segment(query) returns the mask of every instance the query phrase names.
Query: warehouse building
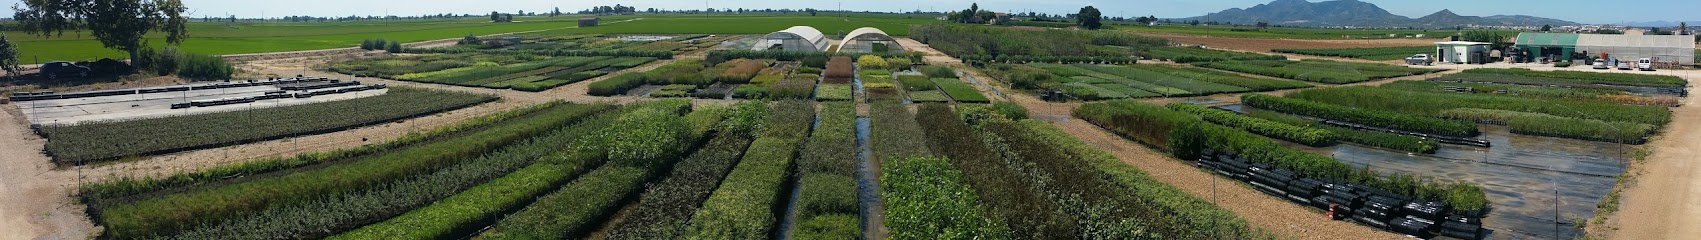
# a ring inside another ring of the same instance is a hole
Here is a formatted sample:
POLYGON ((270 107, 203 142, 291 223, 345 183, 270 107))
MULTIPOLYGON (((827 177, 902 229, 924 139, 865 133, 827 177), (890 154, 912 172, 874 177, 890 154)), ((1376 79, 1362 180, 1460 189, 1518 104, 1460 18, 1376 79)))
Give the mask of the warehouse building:
POLYGON ((762 37, 752 48, 752 50, 776 50, 799 51, 812 51, 819 52, 826 51, 830 43, 820 31, 814 28, 806 26, 794 26, 787 29, 769 34, 762 37))
POLYGON ((900 52, 904 50, 896 41, 896 40, 879 29, 870 27, 862 27, 854 30, 844 38, 844 40, 840 45, 838 52, 849 53, 895 52, 900 52))
POLYGON ((1695 48, 1693 36, 1677 35, 1622 35, 1559 33, 1520 33, 1514 43, 1518 51, 1525 53, 1520 56, 1524 62, 1532 62, 1544 57, 1552 61, 1582 60, 1578 57, 1597 58, 1604 54, 1609 58, 1633 61, 1642 58, 1650 58, 1658 65, 1672 64, 1683 65, 1695 65, 1695 48))

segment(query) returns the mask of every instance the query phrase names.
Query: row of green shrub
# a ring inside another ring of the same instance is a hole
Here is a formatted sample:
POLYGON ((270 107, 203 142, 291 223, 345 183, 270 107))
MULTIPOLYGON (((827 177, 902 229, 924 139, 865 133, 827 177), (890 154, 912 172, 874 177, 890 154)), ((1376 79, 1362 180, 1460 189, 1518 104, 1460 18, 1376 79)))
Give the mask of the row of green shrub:
POLYGON ((861 225, 858 219, 857 183, 855 179, 857 162, 856 119, 855 103, 847 102, 822 102, 817 125, 800 152, 797 164, 800 192, 795 205, 797 223, 801 223, 792 233, 794 237, 805 239, 853 239, 861 236, 861 225))
POLYGON ((150 71, 154 74, 162 76, 175 74, 184 78, 200 80, 230 80, 236 69, 221 56, 185 52, 175 47, 165 47, 160 49, 144 48, 138 52, 138 58, 135 62, 137 69, 150 71))
MULTIPOLYGON (((682 98, 647 103, 642 107, 617 119, 621 126, 617 128, 604 128, 593 134, 597 139, 572 146, 572 148, 605 156, 607 163, 550 194, 540 197, 527 207, 507 216, 480 234, 482 239, 549 239, 582 238, 592 232, 630 200, 638 196, 645 184, 671 166, 693 147, 705 135, 686 120, 696 118, 689 115, 682 118, 679 114, 690 109, 691 104, 682 98)), ((719 115, 712 112, 694 112, 690 115, 706 114, 719 115)))
POLYGON ((1063 56, 1041 55, 966 55, 959 58, 965 63, 974 63, 978 64, 993 63, 1019 64, 1026 63, 1046 63, 1069 64, 1134 64, 1138 62, 1138 58, 1131 56, 1063 56))
POLYGON ((175 233, 197 224, 213 222, 249 212, 286 204, 306 202, 331 194, 368 187, 419 174, 466 160, 522 139, 575 122, 593 113, 608 109, 607 105, 563 104, 527 117, 509 120, 497 126, 442 141, 419 145, 362 159, 333 164, 326 167, 211 187, 156 196, 129 203, 96 209, 94 216, 106 229, 106 235, 115 238, 136 238, 175 233))
POLYGON ((621 222, 609 229, 608 239, 679 239, 686 229, 689 221, 701 205, 720 184, 722 179, 738 164, 741 156, 750 145, 754 134, 753 130, 759 127, 768 110, 765 103, 750 101, 724 108, 715 108, 694 112, 687 121, 697 128, 697 132, 715 131, 715 137, 688 158, 677 164, 666 178, 650 186, 643 194, 637 204, 621 222), (706 111, 724 112, 719 117, 694 114, 706 111))
POLYGON ((551 150, 544 154, 531 154, 522 156, 535 159, 532 164, 508 174, 462 191, 448 193, 453 195, 380 222, 336 235, 332 239, 365 239, 387 237, 397 237, 423 239, 463 235, 488 225, 502 215, 518 209, 524 204, 601 165, 604 159, 603 154, 580 147, 575 147, 604 140, 592 136, 603 129, 617 124, 616 120, 622 115, 642 107, 630 106, 615 112, 606 113, 561 133, 567 136, 560 141, 540 145, 551 150))
POLYGON ((1481 68, 1479 69, 1468 69, 1460 73, 1469 74, 1488 74, 1557 79, 1579 80, 1585 82, 1594 84, 1617 85, 1661 87, 1680 87, 1687 86, 1688 81, 1676 76, 1637 74, 1567 71, 1538 71, 1517 68, 1507 69, 1499 69, 1481 68))
POLYGON ((924 133, 922 127, 917 123, 916 119, 907 106, 897 101, 875 101, 870 104, 869 118, 870 122, 869 143, 877 161, 894 160, 902 158, 929 156, 933 155, 925 138, 914 137, 914 135, 924 133))
POLYGON ((1241 130, 1205 122, 1195 117, 1158 106, 1130 101, 1112 101, 1083 105, 1075 110, 1075 116, 1129 138, 1167 150, 1178 158, 1186 160, 1197 159, 1204 149, 1237 153, 1249 160, 1291 170, 1312 178, 1358 183, 1421 199, 1443 201, 1454 207, 1458 212, 1472 212, 1483 209, 1488 203, 1480 187, 1464 183, 1450 183, 1399 174, 1384 175, 1365 168, 1357 169, 1329 157, 1282 146, 1274 140, 1241 130))
POLYGON ((954 78, 935 78, 930 80, 942 91, 949 96, 955 101, 961 103, 990 103, 990 99, 983 95, 974 87, 969 85, 961 80, 954 78))
POLYGON ((1437 140, 1408 135, 1377 131, 1371 131, 1335 126, 1291 115, 1271 111, 1256 110, 1245 113, 1248 116, 1283 123, 1295 126, 1323 129, 1331 132, 1340 141, 1361 144, 1373 147, 1395 150, 1413 153, 1435 153, 1439 148, 1437 140))
POLYGON ((996 221, 976 194, 964 181, 964 173, 951 166, 946 159, 933 157, 893 158, 882 165, 881 190, 885 217, 884 221, 889 230, 889 237, 893 239, 1007 239, 1009 230, 1002 222, 996 221))
POLYGON ((1083 229, 1075 223, 1077 216, 1064 211, 1065 207, 1047 199, 1047 193, 1039 191, 1041 182, 1021 177, 1023 173, 1008 166, 997 152, 980 142, 980 134, 962 120, 949 106, 937 104, 927 104, 921 106, 915 120, 922 126, 930 149, 938 156, 946 157, 966 175, 962 177, 990 210, 987 216, 1009 228, 1013 238, 1020 239, 1055 237, 1080 237, 1083 229))
POLYGON ((1444 119, 1380 110, 1348 107, 1293 98, 1279 97, 1261 94, 1248 94, 1242 96, 1242 102, 1248 106, 1280 112, 1329 119, 1390 129, 1459 137, 1469 137, 1479 135, 1476 123, 1444 119))
POLYGON ((1640 123, 1661 126, 1670 122, 1672 115, 1667 107, 1658 106, 1628 105, 1604 101, 1530 98, 1515 96, 1478 95, 1443 92, 1430 92, 1408 91, 1379 87, 1354 86, 1350 87, 1306 90, 1288 94, 1284 97, 1343 106, 1351 106, 1363 109, 1383 110, 1418 115, 1436 116, 1443 111, 1462 108, 1474 108, 1539 113, 1570 118, 1590 119, 1614 122, 1640 123))
POLYGON ((1224 110, 1214 109, 1209 107, 1186 103, 1173 103, 1166 106, 1172 110, 1189 113, 1199 116, 1203 119, 1214 123, 1237 128, 1262 135, 1316 147, 1332 145, 1336 137, 1335 133, 1322 129, 1298 126, 1246 116, 1224 110))
MULTIPOLYGON (((242 215, 215 225, 204 226, 175 237, 190 239, 229 238, 263 238, 267 236, 298 236, 306 238, 324 238, 330 233, 343 231, 379 220, 390 218, 386 223, 366 227, 361 230, 386 229, 393 233, 412 233, 422 237, 451 235, 453 229, 467 227, 460 225, 475 222, 478 218, 449 219, 442 216, 461 212, 444 211, 435 209, 445 205, 466 206, 485 206, 501 210, 503 206, 487 201, 487 195, 465 196, 470 191, 494 184, 526 184, 490 181, 538 163, 546 162, 568 165, 573 175, 596 163, 587 159, 554 157, 566 153, 558 146, 571 144, 592 133, 613 124, 614 113, 605 113, 581 123, 507 146, 474 160, 468 161, 426 174, 387 183, 375 187, 343 193, 301 204, 270 208, 260 212, 242 215), (407 222, 398 225, 390 222, 407 222), (427 212, 423 216, 417 212, 427 212)), ((533 169, 526 174, 543 173, 533 169)), ((568 171, 561 171, 558 175, 566 175, 568 171)))
POLYGON ((778 102, 774 107, 773 114, 763 121, 756 138, 739 163, 727 176, 693 216, 682 238, 689 239, 765 239, 772 236, 779 217, 776 213, 785 206, 784 197, 788 195, 784 187, 792 173, 790 169, 800 144, 809 133, 816 116, 814 103, 809 101, 788 100, 778 102))
POLYGON ((1548 114, 1502 110, 1470 108, 1447 109, 1438 114, 1443 117, 1507 125, 1514 133, 1623 143, 1638 144, 1646 142, 1645 136, 1652 134, 1655 128, 1653 125, 1642 123, 1612 122, 1593 119, 1585 119, 1556 116, 1548 114))

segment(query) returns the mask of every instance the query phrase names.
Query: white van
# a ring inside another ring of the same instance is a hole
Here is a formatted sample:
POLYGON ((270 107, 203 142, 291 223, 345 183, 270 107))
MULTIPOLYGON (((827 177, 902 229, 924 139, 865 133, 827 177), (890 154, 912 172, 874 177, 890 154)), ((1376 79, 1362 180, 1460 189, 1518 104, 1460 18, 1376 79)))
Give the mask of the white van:
POLYGON ((1637 68, 1642 71, 1654 71, 1651 59, 1649 58, 1640 58, 1636 64, 1637 68))

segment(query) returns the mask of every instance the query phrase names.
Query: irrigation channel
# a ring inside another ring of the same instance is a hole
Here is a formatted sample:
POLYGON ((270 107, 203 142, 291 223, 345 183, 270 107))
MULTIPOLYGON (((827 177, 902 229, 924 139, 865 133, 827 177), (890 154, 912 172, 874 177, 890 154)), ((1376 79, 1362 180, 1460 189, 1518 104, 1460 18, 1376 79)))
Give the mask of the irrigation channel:
MULTIPOLYGON (((883 204, 880 197, 878 174, 881 169, 879 163, 874 162, 872 149, 870 141, 871 123, 868 117, 858 116, 855 120, 856 153, 857 163, 855 177, 857 185, 857 205, 859 209, 859 219, 861 223, 862 239, 882 239, 884 229, 883 220, 883 204)), ((801 178, 795 177, 787 182, 790 186, 787 195, 785 213, 777 226, 776 239, 792 239, 796 228, 798 200, 801 196, 801 178)), ((862 96, 866 97, 859 73, 853 80, 853 96, 862 96)), ((810 129, 818 128, 822 120, 818 113, 810 129)), ((818 94, 824 78, 817 78, 817 92, 810 95, 818 94)))
MULTIPOLYGON (((1480 139, 1488 141, 1493 147, 1486 148, 1466 145, 1441 144, 1435 154, 1415 154, 1345 143, 1327 147, 1309 147, 1298 143, 1283 142, 1286 146, 1329 156, 1355 167, 1368 167, 1376 171, 1415 175, 1446 181, 1461 181, 1475 184, 1483 188, 1489 203, 1490 211, 1482 221, 1487 230, 1486 239, 1571 239, 1583 234, 1573 224, 1593 217, 1594 206, 1615 186, 1615 177, 1625 172, 1629 146, 1614 143, 1514 134, 1504 125, 1478 125, 1482 132, 1480 139)), ((1244 111, 1268 111, 1254 108, 1244 108, 1237 105, 1228 108, 1244 111)))

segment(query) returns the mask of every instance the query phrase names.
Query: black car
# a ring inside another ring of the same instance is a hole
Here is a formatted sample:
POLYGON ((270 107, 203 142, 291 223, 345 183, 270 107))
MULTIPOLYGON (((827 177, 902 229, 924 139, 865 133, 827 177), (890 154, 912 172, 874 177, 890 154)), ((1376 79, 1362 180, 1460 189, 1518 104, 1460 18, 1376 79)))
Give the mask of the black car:
POLYGON ((45 76, 49 79, 55 79, 59 76, 64 75, 74 75, 80 77, 86 77, 91 70, 87 67, 73 64, 73 63, 61 61, 55 61, 42 64, 39 73, 45 76))

